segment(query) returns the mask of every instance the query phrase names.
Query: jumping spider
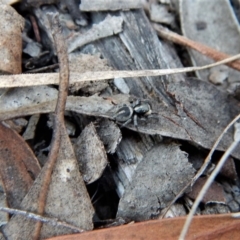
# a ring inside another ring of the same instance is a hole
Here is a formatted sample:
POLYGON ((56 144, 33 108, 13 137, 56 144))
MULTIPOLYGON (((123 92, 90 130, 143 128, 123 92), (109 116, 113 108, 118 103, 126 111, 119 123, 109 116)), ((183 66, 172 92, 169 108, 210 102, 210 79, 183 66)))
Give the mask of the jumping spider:
POLYGON ((138 118, 143 119, 151 114, 152 112, 151 106, 149 102, 147 101, 136 100, 135 102, 131 103, 131 105, 123 105, 116 113, 113 117, 116 122, 122 125, 120 126, 123 127, 132 122, 137 129, 138 125, 138 118))

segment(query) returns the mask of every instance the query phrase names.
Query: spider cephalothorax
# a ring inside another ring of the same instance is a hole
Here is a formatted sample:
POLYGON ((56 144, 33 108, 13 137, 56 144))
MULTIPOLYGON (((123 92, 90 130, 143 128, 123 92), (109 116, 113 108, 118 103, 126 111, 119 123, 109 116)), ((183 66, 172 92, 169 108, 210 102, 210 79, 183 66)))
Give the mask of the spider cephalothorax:
POLYGON ((130 123, 131 122, 133 122, 134 125, 137 129, 138 124, 137 122, 138 118, 143 118, 151 114, 152 112, 151 106, 149 102, 148 101, 144 101, 138 100, 129 105, 124 105, 120 108, 117 111, 113 118, 115 119, 117 123, 121 124, 121 127, 123 127, 130 123))

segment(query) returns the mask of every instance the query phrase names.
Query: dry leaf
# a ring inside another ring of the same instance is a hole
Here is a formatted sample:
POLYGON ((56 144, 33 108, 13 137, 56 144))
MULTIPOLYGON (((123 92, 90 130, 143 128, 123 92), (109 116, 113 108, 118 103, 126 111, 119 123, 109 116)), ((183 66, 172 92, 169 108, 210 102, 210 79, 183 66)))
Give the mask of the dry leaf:
POLYGON ((107 119, 103 119, 97 123, 97 125, 96 129, 99 136, 104 145, 107 152, 108 153, 112 154, 115 152, 118 145, 122 138, 122 136, 121 132, 119 128, 114 122, 107 119))
MULTIPOLYGON (((231 5, 228 0, 219 0, 217 4, 215 1, 201 0, 194 1, 188 0, 180 0, 180 14, 182 31, 185 36, 191 39, 209 46, 227 54, 233 55, 237 52, 240 52, 240 43, 239 24, 236 18, 231 5)), ((198 52, 191 50, 189 50, 191 56, 194 64, 197 66, 208 64, 213 61, 198 52)), ((234 70, 229 68, 225 68, 224 72, 228 73, 229 82, 238 80, 240 76, 239 71, 234 70)), ((207 80, 210 74, 210 70, 205 70, 203 71, 197 72, 198 77, 203 80, 207 80)), ((221 68, 216 68, 214 73, 218 72, 220 73, 222 72, 221 68)))
POLYGON ((8 5, 0 3, 0 17, 1 21, 0 28, 1 35, 0 36, 0 72, 5 73, 18 74, 22 72, 22 31, 24 24, 24 19, 17 13, 15 9, 8 5))
POLYGON ((160 208, 166 207, 174 198, 178 193, 191 179, 194 175, 194 169, 188 162, 186 153, 182 152, 176 144, 160 144, 147 152, 147 153, 137 167, 132 180, 126 188, 124 193, 120 200, 118 210, 117 216, 127 220, 141 221, 150 219, 155 216, 156 217, 159 213, 160 208))
POLYGON ((106 153, 103 144, 99 138, 96 131, 95 127, 92 122, 89 125, 85 127, 81 134, 78 138, 74 145, 74 149, 75 151, 76 157, 79 163, 79 168, 81 173, 82 173, 84 181, 88 184, 89 184, 95 181, 99 178, 100 178, 102 174, 108 163, 106 153))
MULTIPOLYGON (((222 186, 219 184, 215 182, 213 182, 204 196, 202 200, 203 203, 221 203, 226 204, 226 200, 224 196, 224 192, 222 186)), ((187 193, 187 196, 195 200, 200 191, 207 180, 206 176, 201 178, 199 178, 193 186, 191 192, 187 193)))
POLYGON ((19 207, 21 202, 29 190, 32 185, 34 180, 36 179, 40 171, 40 166, 33 152, 20 135, 11 129, 7 127, 0 123, 0 165, 1 163, 0 173, 3 184, 7 197, 8 206, 15 208, 19 207))
MULTIPOLYGON (((180 234, 183 225, 186 219, 185 217, 181 217, 177 218, 149 221, 116 227, 83 233, 84 234, 77 234, 73 235, 61 236, 55 238, 47 239, 50 240, 84 240, 107 239, 115 240, 124 239, 146 240, 151 239, 158 239, 177 240, 180 234)), ((200 240, 204 239, 213 240, 238 240, 240 232, 240 219, 233 219, 228 213, 223 215, 217 215, 197 216, 193 218, 193 221, 188 234, 185 240, 200 240)))
MULTIPOLYGON (((93 213, 94 211, 83 181, 79 173, 77 161, 74 154, 71 143, 66 132, 62 136, 60 150, 57 162, 52 175, 52 180, 49 188, 45 210, 45 216, 56 218, 69 223, 84 230, 89 230, 93 228, 92 221, 93 213)), ((9 239, 31 239, 36 222, 20 215, 14 215, 3 230, 4 235, 9 239)), ((41 172, 21 204, 21 209, 32 212, 36 212, 38 199, 42 178, 46 169, 44 166, 41 172)), ((69 234, 74 231, 68 228, 44 224, 41 233, 41 238, 45 238, 62 234, 69 234)))

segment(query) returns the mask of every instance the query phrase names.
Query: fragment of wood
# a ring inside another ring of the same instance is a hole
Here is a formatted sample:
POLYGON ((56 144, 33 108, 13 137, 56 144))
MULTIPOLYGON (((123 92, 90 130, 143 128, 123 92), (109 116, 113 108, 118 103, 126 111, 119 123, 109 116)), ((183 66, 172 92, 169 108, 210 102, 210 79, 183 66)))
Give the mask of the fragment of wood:
POLYGON ((36 127, 38 122, 40 118, 40 114, 36 114, 36 115, 31 116, 28 123, 27 127, 22 136, 25 140, 29 140, 34 139, 35 135, 36 127))
POLYGON ((114 176, 113 174, 113 176, 115 180, 118 184, 117 185, 117 192, 120 198, 121 197, 122 197, 127 186, 131 183, 132 179, 133 176, 137 167, 142 160, 144 156, 155 144, 155 143, 152 138, 148 135, 144 134, 137 134, 137 133, 130 136, 125 136, 120 143, 117 148, 116 153, 117 159, 115 156, 114 161, 117 167, 117 169, 113 169, 114 176))
POLYGON ((83 34, 80 34, 71 39, 71 41, 68 41, 68 53, 70 53, 79 48, 87 44, 95 41, 102 38, 108 37, 121 32, 122 30, 123 19, 120 17, 113 16, 107 15, 105 19, 97 25, 93 25, 92 28, 83 34))
POLYGON ((91 12, 106 11, 110 11, 125 10, 142 8, 144 6, 145 2, 144 0, 117 0, 113 1, 109 0, 94 0, 90 2, 86 0, 82 0, 80 6, 80 10, 83 11, 91 12))

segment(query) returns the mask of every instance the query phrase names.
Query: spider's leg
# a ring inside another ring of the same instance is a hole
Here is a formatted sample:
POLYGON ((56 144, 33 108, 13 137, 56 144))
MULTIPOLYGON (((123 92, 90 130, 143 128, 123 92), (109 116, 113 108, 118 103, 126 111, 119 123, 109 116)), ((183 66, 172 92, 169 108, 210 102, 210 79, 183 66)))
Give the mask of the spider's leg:
POLYGON ((135 128, 136 126, 137 132, 138 130, 138 120, 137 122, 138 118, 137 114, 134 114, 133 117, 133 121, 135 128))
POLYGON ((127 121, 120 125, 120 128, 123 128, 124 127, 132 121, 132 119, 128 119, 127 121))

